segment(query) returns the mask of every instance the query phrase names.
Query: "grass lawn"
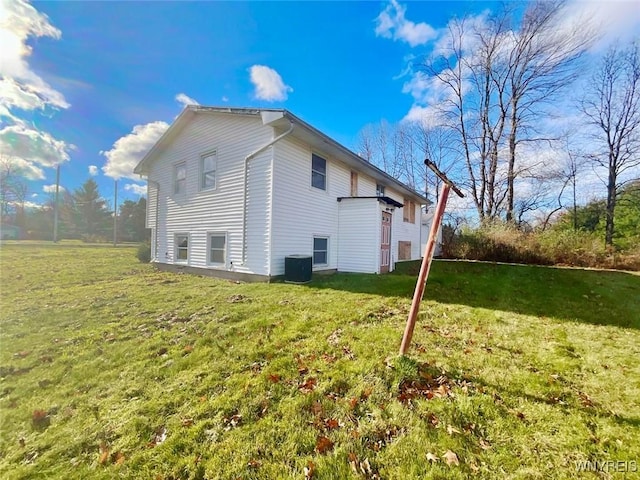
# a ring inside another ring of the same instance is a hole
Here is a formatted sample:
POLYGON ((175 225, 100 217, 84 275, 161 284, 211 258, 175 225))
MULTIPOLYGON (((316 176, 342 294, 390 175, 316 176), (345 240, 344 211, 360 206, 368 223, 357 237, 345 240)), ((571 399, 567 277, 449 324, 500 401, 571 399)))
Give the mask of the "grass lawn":
POLYGON ((282 284, 241 284, 209 278, 160 272, 135 260, 135 248, 4 244, 0 249, 1 289, 0 320, 0 477, 4 479, 33 478, 256 479, 260 478, 325 479, 501 478, 524 479, 573 478, 638 478, 639 473, 621 471, 640 467, 640 276, 625 273, 439 261, 433 265, 409 357, 396 358, 415 281, 413 268, 382 276, 343 274, 320 278, 305 286, 282 284), (576 461, 622 461, 598 473, 577 471, 576 461))

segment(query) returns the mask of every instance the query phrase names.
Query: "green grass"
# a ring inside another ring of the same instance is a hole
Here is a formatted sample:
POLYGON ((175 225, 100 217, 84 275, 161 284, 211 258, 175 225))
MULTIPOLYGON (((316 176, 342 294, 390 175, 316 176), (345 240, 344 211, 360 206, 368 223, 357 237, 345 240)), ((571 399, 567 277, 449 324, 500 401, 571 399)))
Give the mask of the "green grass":
POLYGON ((415 265, 403 265, 399 273, 382 276, 340 274, 316 279, 310 285, 240 284, 210 278, 160 272, 135 260, 135 249, 69 245, 6 244, 1 246, 0 361, 0 478, 148 478, 166 479, 305 478, 305 467, 313 479, 507 478, 520 479, 629 477, 576 471, 575 461, 640 461, 640 276, 624 273, 438 261, 433 265, 409 357, 396 357, 415 281, 415 265), (455 452, 459 463, 446 464, 445 452, 455 452))

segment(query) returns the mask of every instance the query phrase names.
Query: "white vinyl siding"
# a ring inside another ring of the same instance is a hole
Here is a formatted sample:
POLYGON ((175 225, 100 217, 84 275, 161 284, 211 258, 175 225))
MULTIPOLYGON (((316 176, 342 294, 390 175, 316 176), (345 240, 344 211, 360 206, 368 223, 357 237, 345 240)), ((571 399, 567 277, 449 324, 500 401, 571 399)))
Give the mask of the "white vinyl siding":
MULTIPOLYGON (((396 208, 393 214, 392 223, 391 256, 392 264, 399 260, 398 246, 400 241, 411 242, 411 259, 413 260, 421 258, 421 253, 420 246, 421 240, 420 221, 408 222, 404 221, 402 209, 396 208)), ((386 188, 386 195, 403 204, 406 199, 403 195, 391 188, 386 188)), ((414 217, 420 218, 419 206, 416 205, 414 217)))
MULTIPOLYGON (((379 236, 380 222, 380 205, 376 198, 360 199, 347 199, 342 200, 339 205, 338 266, 338 270, 346 272, 373 273, 378 273, 378 259, 380 248, 379 236)), ((372 189, 376 185, 372 183, 372 189)))
MULTIPOLYGON (((250 160, 248 164, 247 227, 247 252, 245 261, 242 265, 242 246, 244 171, 244 158, 273 139, 273 128, 263 125, 260 117, 204 112, 195 114, 173 138, 168 142, 159 157, 154 160, 150 167, 149 180, 159 183, 158 234, 158 247, 157 258, 159 262, 172 263, 175 233, 189 232, 189 266, 214 269, 208 262, 208 233, 213 232, 227 232, 227 251, 226 266, 230 271, 268 275, 268 258, 271 193, 271 148, 265 151, 250 160), (202 189, 200 164, 202 152, 212 152, 214 148, 216 153, 216 189, 202 189), (179 163, 186 163, 185 195, 175 195, 173 168, 179 163)), ((148 202, 150 223, 155 224, 155 202, 148 202)))

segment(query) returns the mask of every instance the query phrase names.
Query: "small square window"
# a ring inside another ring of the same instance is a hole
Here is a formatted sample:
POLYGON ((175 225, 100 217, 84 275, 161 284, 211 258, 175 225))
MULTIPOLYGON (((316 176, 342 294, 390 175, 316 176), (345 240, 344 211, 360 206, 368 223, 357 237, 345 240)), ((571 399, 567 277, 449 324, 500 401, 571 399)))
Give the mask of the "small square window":
POLYGON ((376 187, 376 196, 381 197, 385 195, 385 186, 380 184, 377 184, 376 187))
POLYGON ((217 158, 217 154, 214 152, 201 157, 201 189, 215 188, 216 184, 216 176, 217 158))
POLYGON ((209 256, 208 260, 210 264, 222 265, 226 264, 226 234, 209 234, 209 256))
POLYGON ((326 190, 326 160, 323 158, 315 154, 312 154, 312 186, 322 190, 326 190))
POLYGON ((174 194, 184 194, 186 191, 186 163, 184 162, 179 164, 174 167, 174 194))
POLYGON ((189 238, 188 234, 176 234, 175 239, 175 257, 177 262, 188 262, 188 252, 189 238))
POLYGON ((313 252, 313 265, 328 265, 328 238, 324 237, 314 237, 313 252))

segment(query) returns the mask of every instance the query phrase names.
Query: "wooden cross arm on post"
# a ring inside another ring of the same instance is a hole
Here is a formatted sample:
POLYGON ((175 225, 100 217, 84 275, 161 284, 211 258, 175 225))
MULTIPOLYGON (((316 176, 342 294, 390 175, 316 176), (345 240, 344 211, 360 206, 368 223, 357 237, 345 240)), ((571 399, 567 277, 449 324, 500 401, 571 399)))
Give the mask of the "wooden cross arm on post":
POLYGON ((425 165, 431 169, 443 182, 440 194, 434 215, 419 274, 417 281, 411 306, 400 349, 400 355, 405 355, 409 347, 413 333, 421 301, 423 295, 435 248, 435 243, 442 220, 449 192, 451 189, 461 198, 465 197, 462 193, 444 173, 439 170, 435 164, 428 159, 425 159, 425 165))
POLYGON ((436 164, 427 158, 424 161, 425 165, 432 170, 435 174, 437 176, 455 192, 460 198, 464 198, 464 195, 452 181, 448 179, 448 177, 441 171, 439 169, 436 164))

